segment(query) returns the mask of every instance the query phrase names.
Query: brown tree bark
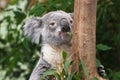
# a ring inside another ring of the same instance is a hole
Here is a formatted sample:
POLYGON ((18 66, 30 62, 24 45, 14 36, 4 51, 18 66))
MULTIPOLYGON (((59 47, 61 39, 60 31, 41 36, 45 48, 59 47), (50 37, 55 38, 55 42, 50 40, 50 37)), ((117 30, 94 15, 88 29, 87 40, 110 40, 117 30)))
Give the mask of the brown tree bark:
MULTIPOLYGON (((104 80, 102 78, 98 76, 96 65, 96 10, 97 0, 75 0, 74 11, 74 21, 73 38, 72 48, 73 58, 74 62, 72 66, 72 70, 80 71, 79 70, 79 62, 82 61, 84 62, 87 68, 89 77, 90 77, 90 80, 95 77, 96 77, 100 80, 104 80)), ((84 76, 84 80, 87 80, 87 76, 84 76)))

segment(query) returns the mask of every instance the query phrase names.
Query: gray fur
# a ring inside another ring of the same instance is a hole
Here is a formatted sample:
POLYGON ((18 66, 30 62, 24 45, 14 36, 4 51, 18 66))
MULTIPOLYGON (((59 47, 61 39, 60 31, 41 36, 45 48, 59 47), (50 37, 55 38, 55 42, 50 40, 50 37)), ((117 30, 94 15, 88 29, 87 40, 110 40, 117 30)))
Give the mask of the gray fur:
POLYGON ((61 63, 62 63, 63 60, 62 55, 61 56, 63 50, 67 52, 70 52, 71 46, 70 47, 71 41, 71 37, 67 34, 65 33, 70 32, 72 31, 73 21, 73 14, 67 13, 63 11, 52 11, 54 12, 50 12, 46 14, 42 17, 34 17, 28 20, 25 24, 24 29, 24 33, 27 37, 32 39, 32 43, 33 42, 37 44, 39 43, 40 36, 41 36, 42 44, 41 53, 43 53, 43 54, 38 62, 38 63, 34 69, 29 79, 30 80, 39 80, 40 77, 43 73, 45 71, 49 68, 55 68, 61 63))
MULTIPOLYGON (((38 44, 39 43, 40 35, 42 36, 42 41, 45 43, 50 43, 55 44, 57 45, 65 42, 64 40, 60 40, 62 39, 58 37, 60 36, 57 34, 59 34, 56 30, 62 27, 60 25, 60 21, 62 18, 66 18, 68 21, 70 27, 71 29, 73 24, 70 24, 70 19, 71 20, 73 21, 71 16, 69 16, 71 15, 67 13, 62 11, 56 11, 54 12, 50 12, 42 17, 34 17, 29 20, 25 23, 24 30, 25 35, 28 37, 32 39, 32 41, 38 44), (53 22, 55 23, 55 26, 51 26, 52 21, 53 22), (55 27, 56 28, 51 28, 51 27, 55 27)), ((66 41, 69 41, 70 39, 68 40, 67 38, 66 41)))
POLYGON ((40 35, 42 28, 42 19, 38 17, 34 17, 30 19, 25 23, 24 28, 24 34, 28 37, 32 39, 32 42, 34 42, 38 44, 39 43, 40 35))
MULTIPOLYGON (((51 65, 43 59, 43 55, 42 53, 41 57, 38 62, 31 75, 29 79, 30 80, 40 80, 39 77, 40 79, 40 75, 41 77, 43 73, 51 67, 51 65)), ((47 80, 47 79, 46 78, 46 80, 47 80)))

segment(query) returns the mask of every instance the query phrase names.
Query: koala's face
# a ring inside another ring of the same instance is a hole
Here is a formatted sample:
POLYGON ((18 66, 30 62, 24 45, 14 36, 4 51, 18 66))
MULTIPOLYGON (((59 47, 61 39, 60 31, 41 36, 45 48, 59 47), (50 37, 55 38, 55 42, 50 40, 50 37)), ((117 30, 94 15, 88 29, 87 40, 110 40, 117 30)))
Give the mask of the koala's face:
POLYGON ((71 32, 73 24, 73 20, 71 16, 70 15, 70 14, 60 11, 56 12, 53 12, 49 13, 44 16, 43 15, 43 19, 44 23, 43 21, 44 28, 42 34, 43 42, 46 42, 54 44, 63 44, 69 42, 71 38, 67 33, 67 32, 71 32))
POLYGON ((61 11, 54 11, 56 12, 51 12, 45 15, 41 18, 37 17, 38 18, 34 18, 29 21, 25 24, 25 29, 24 27, 25 32, 25 36, 26 34, 27 36, 32 38, 33 42, 34 42, 38 43, 39 41, 39 39, 41 34, 43 43, 47 43, 55 45, 65 44, 70 42, 71 38, 67 33, 67 32, 71 32, 72 30, 73 23, 73 19, 71 15, 68 13, 61 11))

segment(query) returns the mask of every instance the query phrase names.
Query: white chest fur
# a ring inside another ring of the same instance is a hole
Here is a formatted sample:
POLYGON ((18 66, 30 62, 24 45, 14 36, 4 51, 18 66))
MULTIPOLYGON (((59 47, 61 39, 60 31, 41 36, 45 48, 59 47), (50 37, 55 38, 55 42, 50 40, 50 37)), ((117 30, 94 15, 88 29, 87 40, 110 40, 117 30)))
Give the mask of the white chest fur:
POLYGON ((52 65, 52 67, 56 67, 62 65, 64 60, 62 54, 63 51, 67 51, 65 52, 69 53, 71 49, 70 50, 71 47, 67 45, 65 45, 58 47, 60 46, 57 47, 51 46, 47 44, 44 44, 42 47, 43 56, 43 60, 44 58, 48 63, 52 65))

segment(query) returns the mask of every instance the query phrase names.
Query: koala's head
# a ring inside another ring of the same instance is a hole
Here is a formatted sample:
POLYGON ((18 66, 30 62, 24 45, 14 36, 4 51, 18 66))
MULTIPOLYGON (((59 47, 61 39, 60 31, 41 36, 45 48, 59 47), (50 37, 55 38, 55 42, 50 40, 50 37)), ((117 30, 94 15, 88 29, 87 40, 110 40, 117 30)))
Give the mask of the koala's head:
POLYGON ((49 44, 58 45, 68 43, 70 42, 71 38, 67 33, 67 32, 71 32, 73 24, 73 14, 67 13, 63 11, 53 11, 55 12, 50 12, 46 14, 42 17, 34 17, 28 20, 25 24, 24 28, 24 32, 26 36, 32 39, 32 41, 38 44, 39 43, 39 39, 42 38, 42 42, 45 43, 49 44))

